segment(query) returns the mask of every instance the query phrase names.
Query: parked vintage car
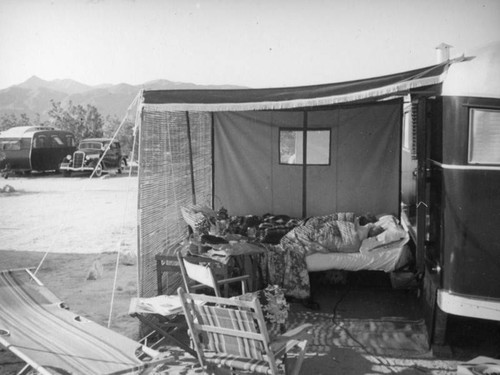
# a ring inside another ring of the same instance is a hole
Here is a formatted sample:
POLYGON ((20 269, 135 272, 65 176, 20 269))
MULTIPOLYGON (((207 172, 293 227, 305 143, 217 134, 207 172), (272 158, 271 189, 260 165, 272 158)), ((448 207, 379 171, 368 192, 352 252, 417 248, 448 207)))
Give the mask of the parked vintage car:
POLYGON ((67 177, 71 176, 72 172, 93 172, 95 176, 100 177, 103 172, 115 169, 118 173, 122 173, 123 170, 127 165, 126 157, 122 155, 120 143, 118 141, 104 138, 93 138, 81 140, 77 150, 71 155, 67 155, 60 164, 60 171, 67 177))

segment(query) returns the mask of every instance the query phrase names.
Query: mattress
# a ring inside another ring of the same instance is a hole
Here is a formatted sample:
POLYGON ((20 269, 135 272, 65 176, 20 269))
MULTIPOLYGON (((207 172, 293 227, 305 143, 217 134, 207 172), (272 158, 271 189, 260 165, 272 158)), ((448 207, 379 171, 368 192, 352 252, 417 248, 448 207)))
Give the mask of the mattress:
POLYGON ((408 234, 404 239, 392 243, 379 248, 368 251, 352 253, 340 253, 336 252, 324 253, 315 253, 305 257, 308 272, 334 270, 341 270, 354 271, 367 270, 391 272, 405 265, 410 261, 412 256, 410 248, 407 244, 409 240, 408 234))

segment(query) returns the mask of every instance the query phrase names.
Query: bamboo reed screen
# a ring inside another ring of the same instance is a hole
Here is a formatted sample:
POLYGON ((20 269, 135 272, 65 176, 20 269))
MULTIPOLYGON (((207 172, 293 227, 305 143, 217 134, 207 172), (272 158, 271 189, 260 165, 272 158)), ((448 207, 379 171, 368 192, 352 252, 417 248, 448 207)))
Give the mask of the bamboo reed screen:
MULTIPOLYGON (((171 112, 149 109, 146 104, 142 110, 139 153, 138 233, 139 283, 138 288, 140 297, 151 297, 157 294, 156 254, 174 255, 179 243, 187 238, 187 225, 182 218, 180 207, 192 203, 206 203, 211 207, 212 195, 212 118, 210 113, 202 112, 193 113, 183 112, 171 112)), ((175 294, 177 289, 181 284, 181 278, 179 273, 163 275, 164 294, 175 294)))

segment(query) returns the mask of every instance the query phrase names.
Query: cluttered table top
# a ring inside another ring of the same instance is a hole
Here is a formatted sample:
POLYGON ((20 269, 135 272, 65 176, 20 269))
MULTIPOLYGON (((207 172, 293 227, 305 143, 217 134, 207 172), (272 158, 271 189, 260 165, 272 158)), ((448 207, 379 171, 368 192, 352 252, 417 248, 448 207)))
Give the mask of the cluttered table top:
POLYGON ((235 234, 230 234, 224 237, 220 237, 211 235, 193 236, 190 241, 187 251, 190 255, 210 258, 226 264, 230 261, 231 257, 263 253, 265 250, 262 246, 255 242, 250 238, 235 234))

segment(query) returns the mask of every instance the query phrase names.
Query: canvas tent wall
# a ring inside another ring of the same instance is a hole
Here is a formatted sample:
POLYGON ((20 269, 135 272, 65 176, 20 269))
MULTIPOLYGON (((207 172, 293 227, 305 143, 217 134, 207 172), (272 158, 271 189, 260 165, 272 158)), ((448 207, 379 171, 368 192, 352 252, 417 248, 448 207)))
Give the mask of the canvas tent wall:
MULTIPOLYGON (((141 296, 153 296, 156 292, 155 255, 171 251, 186 235, 186 226, 181 217, 180 208, 190 203, 203 203, 223 205, 233 214, 286 214, 297 217, 324 214, 337 211, 374 212, 399 212, 400 133, 402 112, 402 96, 413 90, 427 90, 441 83, 449 63, 438 65, 377 78, 334 84, 289 88, 234 90, 168 90, 146 91, 142 93, 139 160, 139 291, 141 296), (280 130, 292 128, 303 134, 304 165, 280 165, 280 130), (317 129, 329 131, 329 161, 327 165, 307 165, 307 134, 317 129)), ((173 292, 180 278, 171 275, 166 292, 173 292)))
POLYGON ((375 104, 368 104, 344 108, 335 107, 318 110, 267 111, 247 112, 224 112, 214 114, 214 193, 229 212, 237 215, 274 213, 298 217, 316 216, 341 211, 372 212, 398 212, 399 162, 399 152, 401 100, 375 104), (308 138, 318 129, 329 139, 328 146, 329 161, 322 165, 293 165, 280 163, 280 133, 284 128, 302 132, 306 129, 308 138))

